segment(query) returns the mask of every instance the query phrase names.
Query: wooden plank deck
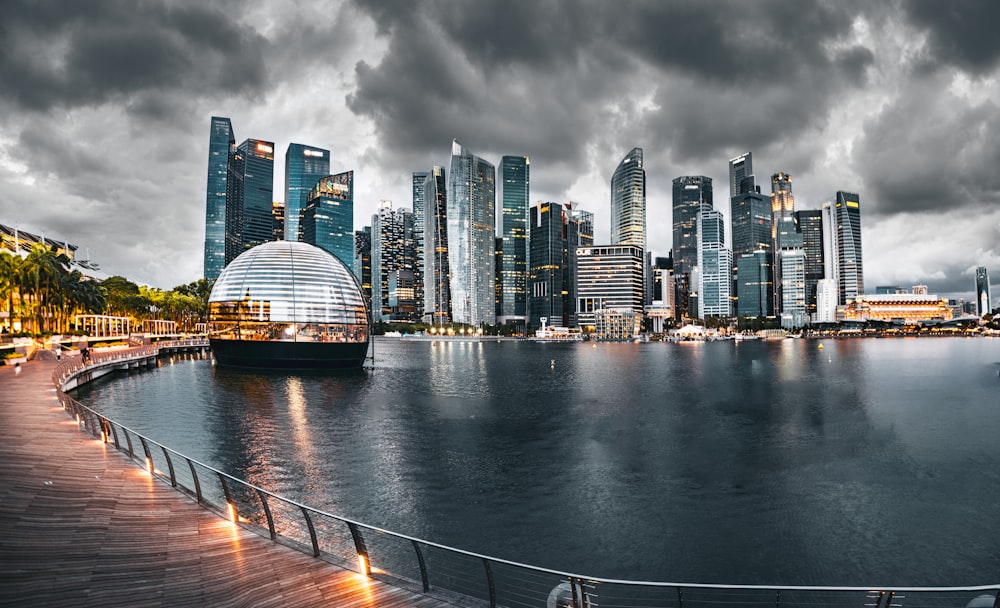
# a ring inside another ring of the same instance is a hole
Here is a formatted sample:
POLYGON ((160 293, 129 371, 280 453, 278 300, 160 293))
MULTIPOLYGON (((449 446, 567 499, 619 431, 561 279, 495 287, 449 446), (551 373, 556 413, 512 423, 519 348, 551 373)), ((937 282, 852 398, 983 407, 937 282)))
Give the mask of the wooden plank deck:
POLYGON ((418 594, 336 567, 228 522, 134 465, 122 454, 80 430, 59 405, 50 377, 55 361, 34 361, 21 365, 22 373, 16 378, 13 367, 0 366, 0 606, 241 606, 434 607, 455 605, 435 597, 418 594))

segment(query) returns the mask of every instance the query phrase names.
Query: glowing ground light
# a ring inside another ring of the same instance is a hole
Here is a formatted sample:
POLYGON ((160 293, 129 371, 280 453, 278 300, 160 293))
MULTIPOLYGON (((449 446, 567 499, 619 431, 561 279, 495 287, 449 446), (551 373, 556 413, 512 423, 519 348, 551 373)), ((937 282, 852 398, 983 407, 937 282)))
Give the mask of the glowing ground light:
POLYGON ((238 523, 238 518, 237 513, 235 507, 231 502, 227 502, 227 509, 228 517, 232 523, 238 523))

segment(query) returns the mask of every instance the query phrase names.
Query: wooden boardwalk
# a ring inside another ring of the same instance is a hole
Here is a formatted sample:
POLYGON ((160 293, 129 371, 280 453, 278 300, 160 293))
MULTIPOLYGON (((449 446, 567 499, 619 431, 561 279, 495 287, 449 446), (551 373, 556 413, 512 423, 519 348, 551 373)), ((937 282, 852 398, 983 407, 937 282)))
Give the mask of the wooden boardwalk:
POLYGON ((128 606, 247 606, 424 607, 453 606, 440 599, 418 594, 336 567, 228 522, 133 464, 127 457, 80 430, 59 405, 50 377, 55 361, 33 361, 23 365, 19 377, 10 366, 0 367, 0 606, 128 606))

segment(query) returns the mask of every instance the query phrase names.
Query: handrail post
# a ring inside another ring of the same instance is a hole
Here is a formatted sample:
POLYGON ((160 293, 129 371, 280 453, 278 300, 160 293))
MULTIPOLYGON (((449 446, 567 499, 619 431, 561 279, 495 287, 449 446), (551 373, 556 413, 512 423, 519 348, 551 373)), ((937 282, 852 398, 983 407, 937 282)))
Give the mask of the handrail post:
POLYGON ((145 464, 147 469, 150 474, 153 474, 154 472, 153 460, 147 443, 146 438, 140 435, 140 441, 143 448, 145 457, 146 459, 145 464))
POLYGON ((217 473, 224 492, 225 499, 227 506, 227 514, 233 523, 238 523, 238 515, 234 501, 224 474, 218 471, 217 473))
POLYGON ((260 499, 267 519, 269 532, 271 540, 276 540, 276 532, 272 516, 265 493, 261 489, 257 489, 257 493, 260 499))
POLYGON ((171 482, 172 487, 177 487, 177 482, 173 465, 170 457, 166 447, 161 445, 162 450, 168 465, 171 482))
POLYGON ((487 581, 490 600, 490 608, 496 608, 497 605, 496 600, 496 594, 495 583, 491 567, 488 560, 485 558, 481 558, 485 569, 487 581))
POLYGON ((430 591, 429 579, 426 564, 422 552, 417 541, 411 539, 411 543, 415 550, 420 570, 424 594, 430 591))
POLYGON ((197 474, 194 464, 189 458, 186 458, 190 469, 195 487, 196 495, 198 504, 203 502, 203 496, 198 475, 197 474))
POLYGON ((306 508, 304 506, 300 506, 300 510, 301 510, 305 519, 308 529, 313 549, 313 557, 320 557, 320 552, 317 535, 314 526, 306 508))
POLYGON ((370 566, 369 555, 359 528, 354 523, 346 522, 353 537, 359 561, 359 565, 362 572, 361 573, 366 575, 370 575, 370 566))

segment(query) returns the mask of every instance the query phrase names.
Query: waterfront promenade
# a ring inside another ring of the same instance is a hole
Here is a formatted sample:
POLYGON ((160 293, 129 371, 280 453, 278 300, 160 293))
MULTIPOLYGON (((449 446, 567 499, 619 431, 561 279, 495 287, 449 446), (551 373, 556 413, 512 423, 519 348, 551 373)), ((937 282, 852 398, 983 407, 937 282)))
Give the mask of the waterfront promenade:
POLYGON ((60 406, 50 377, 56 362, 42 360, 25 363, 19 376, 11 366, 0 367, 0 606, 250 606, 431 607, 452 605, 439 599, 406 591, 314 558, 228 522, 133 464, 126 456, 81 430, 60 406))

